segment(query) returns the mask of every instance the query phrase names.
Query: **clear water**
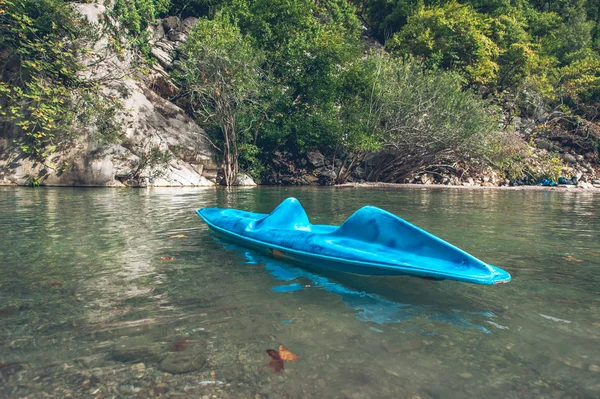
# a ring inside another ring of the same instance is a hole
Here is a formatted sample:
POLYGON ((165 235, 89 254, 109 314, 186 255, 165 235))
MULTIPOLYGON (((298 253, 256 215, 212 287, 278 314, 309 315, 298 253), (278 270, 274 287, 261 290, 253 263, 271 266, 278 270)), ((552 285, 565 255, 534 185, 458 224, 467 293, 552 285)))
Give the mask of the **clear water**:
POLYGON ((600 195, 592 193, 435 189, 361 189, 263 188, 231 191, 168 189, 141 190, 0 188, 0 398, 86 397, 351 398, 585 398, 600 397, 600 195), (436 282, 404 277, 361 277, 301 269, 221 241, 213 237, 195 214, 195 208, 211 206, 233 207, 266 213, 289 195, 299 198, 314 223, 339 224, 361 205, 372 204, 391 211, 512 274, 513 282, 499 286, 480 286, 448 281, 436 282), (265 351, 282 344, 301 357, 274 374, 265 351))

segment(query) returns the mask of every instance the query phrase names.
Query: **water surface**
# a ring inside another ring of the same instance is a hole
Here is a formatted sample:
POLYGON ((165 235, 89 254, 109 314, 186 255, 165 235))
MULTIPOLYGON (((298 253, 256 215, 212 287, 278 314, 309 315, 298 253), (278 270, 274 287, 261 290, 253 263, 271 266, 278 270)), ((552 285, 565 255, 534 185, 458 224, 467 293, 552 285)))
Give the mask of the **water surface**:
POLYGON ((600 395, 600 195, 592 193, 437 189, 375 189, 263 188, 228 191, 211 189, 156 189, 148 190, 41 188, 0 188, 0 397, 207 397, 456 398, 480 397, 493 398, 592 398, 600 395), (363 204, 378 205, 441 237, 485 261, 509 270, 514 281, 502 286, 479 286, 449 281, 437 282, 405 277, 360 277, 298 268, 216 239, 194 213, 197 208, 211 206, 236 207, 266 214, 289 195, 300 199, 313 223, 339 224, 363 204), (301 357, 274 375, 265 350, 278 348, 281 343, 301 357))

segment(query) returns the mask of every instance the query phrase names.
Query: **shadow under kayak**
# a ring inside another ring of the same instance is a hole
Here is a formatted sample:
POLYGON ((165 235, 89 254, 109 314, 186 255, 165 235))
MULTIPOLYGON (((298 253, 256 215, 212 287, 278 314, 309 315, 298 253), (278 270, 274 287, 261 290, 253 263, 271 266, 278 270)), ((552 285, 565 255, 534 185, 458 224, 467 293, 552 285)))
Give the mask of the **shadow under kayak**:
POLYGON ((510 274, 499 268, 485 263, 462 250, 392 214, 377 207, 366 206, 358 210, 340 226, 318 225, 311 224, 305 211, 297 199, 289 197, 268 215, 227 208, 203 208, 196 211, 210 228, 224 238, 278 258, 339 271, 367 275, 407 275, 440 280, 448 279, 479 284, 497 284, 509 282, 511 278, 510 274))

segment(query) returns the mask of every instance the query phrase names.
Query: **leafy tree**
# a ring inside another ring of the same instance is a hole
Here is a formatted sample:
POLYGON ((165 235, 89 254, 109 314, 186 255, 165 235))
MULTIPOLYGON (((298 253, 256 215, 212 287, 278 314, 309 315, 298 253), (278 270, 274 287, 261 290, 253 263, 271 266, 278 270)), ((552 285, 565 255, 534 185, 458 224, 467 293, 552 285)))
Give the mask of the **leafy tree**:
POLYGON ((225 14, 217 14, 214 20, 203 19, 196 25, 182 49, 182 59, 181 70, 178 77, 183 86, 184 94, 188 97, 191 110, 206 127, 216 135, 218 149, 222 152, 224 164, 224 183, 228 186, 234 184, 239 168, 240 151, 248 140, 248 136, 259 120, 259 95, 264 81, 260 65, 262 60, 260 52, 253 48, 248 37, 241 33, 237 25, 225 14))
POLYGON ((335 131, 339 128, 337 102, 343 72, 346 64, 359 57, 361 53, 358 24, 353 8, 344 0, 335 0, 316 2, 309 0, 259 0, 249 1, 233 0, 231 5, 222 10, 238 20, 241 31, 250 37, 254 47, 262 50, 265 55, 264 69, 268 71, 270 89, 267 94, 268 109, 257 145, 269 152, 282 147, 295 154, 320 146, 328 147, 334 139, 335 131))
POLYGON ((408 20, 406 25, 386 43, 386 48, 394 54, 405 56, 412 55, 423 60, 428 67, 433 68, 438 67, 449 70, 457 70, 467 78, 468 82, 480 85, 490 84, 494 82, 497 76, 499 68, 497 61, 499 50, 498 46, 488 36, 486 20, 476 13, 471 7, 454 2, 450 2, 441 7, 424 7, 417 10, 408 20))
POLYGON ((357 6, 357 11, 363 23, 369 27, 372 33, 379 41, 383 43, 395 33, 399 31, 407 22, 408 18, 422 1, 414 0, 356 0, 352 2, 357 6))

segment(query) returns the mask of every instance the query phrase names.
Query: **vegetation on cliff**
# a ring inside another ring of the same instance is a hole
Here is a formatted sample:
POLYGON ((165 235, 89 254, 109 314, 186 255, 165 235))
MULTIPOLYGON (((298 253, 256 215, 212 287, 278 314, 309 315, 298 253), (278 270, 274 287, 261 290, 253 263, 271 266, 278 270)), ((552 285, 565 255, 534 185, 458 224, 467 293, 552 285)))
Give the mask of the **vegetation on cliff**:
MULTIPOLYGON (((490 165, 509 179, 527 175, 533 180, 559 177, 562 161, 555 151, 561 146, 597 163, 600 144, 600 11, 595 0, 460 0, 324 0, 113 0, 111 14, 144 55, 149 55, 148 30, 160 16, 173 15, 201 18, 178 51, 177 68, 171 73, 181 89, 173 98, 204 126, 225 160, 225 184, 232 184, 239 169, 260 178, 269 174, 273 154, 284 152, 294 158, 316 149, 329 156, 336 182, 344 182, 370 153, 386 154, 370 174, 372 179, 402 182, 404 177, 440 165, 456 166, 458 161, 481 166, 490 165), (530 145, 543 138, 560 144, 541 156, 542 168, 533 169, 530 145), (514 132, 516 118, 531 120, 531 127, 514 132)), ((94 35, 63 0, 0 0, 2 79, 0 83, 0 104, 3 117, 23 129, 18 138, 26 152, 39 155, 55 149, 60 137, 70 134, 69 124, 83 110, 100 107, 103 120, 110 120, 114 105, 89 99, 100 90, 79 78, 80 59, 94 35)))
POLYGON ((0 127, 6 131, 17 129, 13 138, 24 153, 41 160, 54 151, 66 151, 78 132, 76 125, 96 130, 97 141, 113 140, 118 134, 119 128, 114 121, 117 105, 113 100, 102 96, 99 88, 100 82, 83 78, 81 74, 85 67, 81 60, 99 36, 80 15, 64 2, 59 0, 0 0, 0 100, 0 127))

